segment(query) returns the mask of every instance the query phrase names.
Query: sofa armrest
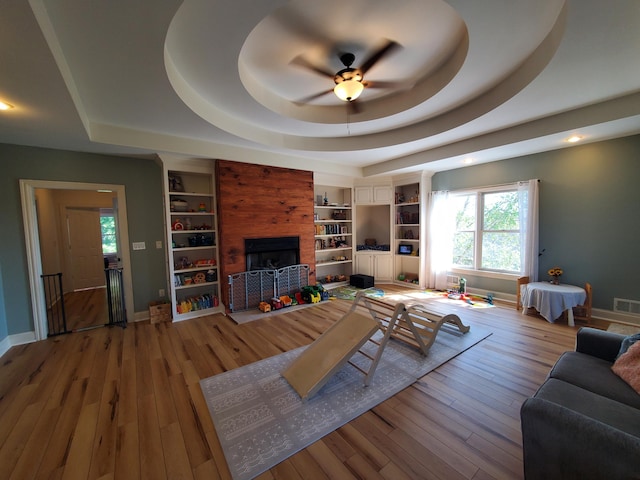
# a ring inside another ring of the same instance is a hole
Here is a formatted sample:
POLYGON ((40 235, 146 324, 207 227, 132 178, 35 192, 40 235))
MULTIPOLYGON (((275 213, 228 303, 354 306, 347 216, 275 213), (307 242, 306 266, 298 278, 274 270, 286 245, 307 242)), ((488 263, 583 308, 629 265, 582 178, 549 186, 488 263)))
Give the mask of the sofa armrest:
POLYGON ((576 351, 590 355, 613 363, 620 349, 622 341, 625 337, 624 335, 588 327, 581 327, 577 334, 576 341, 576 351))
POLYGON ((522 426, 524 471, 526 480, 571 478, 580 479, 621 479, 636 478, 640 469, 640 438, 622 431, 552 402, 538 398, 528 398, 523 404, 521 410, 521 422, 522 426))

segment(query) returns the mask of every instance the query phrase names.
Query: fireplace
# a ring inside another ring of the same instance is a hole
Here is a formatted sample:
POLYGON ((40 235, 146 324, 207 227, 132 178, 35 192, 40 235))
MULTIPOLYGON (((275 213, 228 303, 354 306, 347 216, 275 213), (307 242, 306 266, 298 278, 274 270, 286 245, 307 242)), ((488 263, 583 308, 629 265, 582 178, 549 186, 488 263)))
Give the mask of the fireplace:
POLYGON ((260 270, 271 270, 299 264, 300 258, 299 236, 291 237, 279 237, 259 238, 245 239, 246 271, 260 270))

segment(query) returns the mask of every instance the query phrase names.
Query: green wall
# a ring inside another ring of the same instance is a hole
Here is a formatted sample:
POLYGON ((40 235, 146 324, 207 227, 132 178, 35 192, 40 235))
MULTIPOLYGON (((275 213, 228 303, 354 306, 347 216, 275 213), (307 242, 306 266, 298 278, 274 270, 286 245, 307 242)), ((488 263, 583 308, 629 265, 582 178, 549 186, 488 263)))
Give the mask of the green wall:
MULTIPOLYGON (((0 252, 0 308, 4 299, 4 323, 2 309, 0 309, 0 341, 8 335, 33 331, 33 325, 19 185, 19 179, 99 183, 125 185, 129 238, 130 242, 146 242, 147 250, 130 251, 134 294, 134 307, 136 312, 147 310, 149 301, 157 299, 158 289, 166 289, 166 264, 164 249, 155 249, 155 241, 161 240, 165 243, 163 220, 162 171, 156 162, 146 159, 139 159, 0 144, 1 173, 0 178, 0 205, 2 236, 0 252)), ((134 312, 128 312, 129 320, 133 319, 134 312)))
MULTIPOLYGON (((547 279, 546 271, 557 264, 564 269, 561 282, 579 285, 589 282, 593 285, 593 304, 595 308, 613 310, 613 297, 640 300, 640 262, 636 249, 640 235, 639 211, 640 205, 640 135, 584 145, 434 174, 432 181, 432 190, 452 190, 506 183, 534 178, 540 179, 540 250, 545 252, 539 257, 539 280, 547 279)), ((479 277, 468 277, 468 286, 496 292, 515 293, 515 283, 479 277)))
POLYGON ((3 280, 2 273, 2 266, 0 263, 0 341, 4 339, 8 336, 6 314, 4 298, 3 280))

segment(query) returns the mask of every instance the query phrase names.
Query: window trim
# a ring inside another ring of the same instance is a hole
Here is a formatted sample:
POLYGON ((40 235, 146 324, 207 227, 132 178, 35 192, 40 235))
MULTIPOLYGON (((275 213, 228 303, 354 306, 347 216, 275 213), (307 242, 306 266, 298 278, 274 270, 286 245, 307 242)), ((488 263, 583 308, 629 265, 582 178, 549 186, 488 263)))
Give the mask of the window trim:
MULTIPOLYGON (((521 271, 519 272, 481 268, 475 268, 482 262, 482 234, 485 233, 484 226, 484 194, 490 193, 509 192, 514 192, 518 193, 520 181, 511 183, 486 187, 463 189, 450 192, 450 195, 455 196, 476 195, 475 227, 474 234, 474 266, 470 267, 452 264, 450 269, 453 273, 465 275, 472 275, 489 278, 504 279, 516 279, 521 276, 521 271)), ((490 232, 507 232, 520 233, 521 229, 517 230, 487 230, 490 232)))

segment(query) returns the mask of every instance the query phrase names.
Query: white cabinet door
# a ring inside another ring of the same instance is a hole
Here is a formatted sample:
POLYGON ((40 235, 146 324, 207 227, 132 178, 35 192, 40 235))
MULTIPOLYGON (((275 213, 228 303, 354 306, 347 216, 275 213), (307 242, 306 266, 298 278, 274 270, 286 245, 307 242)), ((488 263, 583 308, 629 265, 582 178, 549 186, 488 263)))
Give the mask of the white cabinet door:
POLYGON ((365 204, 392 204, 392 187, 385 185, 379 185, 377 186, 355 187, 355 200, 356 204, 364 205, 365 204))
POLYGON ((373 203, 373 192, 371 187, 355 187, 355 204, 369 204, 373 203))
POLYGON ((371 254, 356 254, 355 259, 355 271, 354 273, 363 275, 374 276, 374 270, 373 259, 371 254))
POLYGON ((392 256, 387 254, 378 254, 358 253, 355 258, 355 273, 358 274, 373 276, 376 282, 383 281, 391 281, 392 277, 392 256))
POLYGON ((392 191, 391 187, 387 186, 373 186, 373 203, 380 204, 391 204, 392 195, 392 191))
POLYGON ((392 281, 392 255, 373 255, 375 264, 374 273, 374 277, 376 281, 392 281))

